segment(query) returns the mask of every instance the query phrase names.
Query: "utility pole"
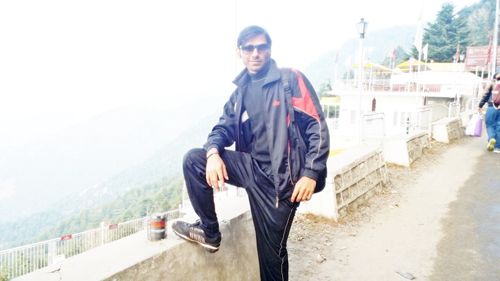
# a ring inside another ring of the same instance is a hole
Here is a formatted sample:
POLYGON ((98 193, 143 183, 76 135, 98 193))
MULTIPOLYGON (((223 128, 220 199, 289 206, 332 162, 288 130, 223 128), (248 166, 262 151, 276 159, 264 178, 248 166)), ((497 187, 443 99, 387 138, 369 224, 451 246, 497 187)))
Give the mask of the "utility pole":
POLYGON ((358 108, 359 112, 358 113, 358 142, 361 143, 362 141, 362 126, 361 128, 362 122, 362 103, 364 72, 363 41, 365 37, 367 26, 367 22, 362 17, 360 21, 357 25, 358 32, 360 36, 359 43, 359 57, 360 55, 359 62, 358 87, 359 94, 358 108))

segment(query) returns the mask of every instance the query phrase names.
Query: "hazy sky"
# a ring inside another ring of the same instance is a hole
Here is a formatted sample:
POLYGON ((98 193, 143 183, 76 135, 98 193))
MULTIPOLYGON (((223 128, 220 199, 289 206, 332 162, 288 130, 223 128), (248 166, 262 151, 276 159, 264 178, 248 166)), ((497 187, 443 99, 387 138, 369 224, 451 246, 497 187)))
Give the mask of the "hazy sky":
POLYGON ((240 29, 251 24, 257 24, 266 28, 273 38, 273 56, 281 66, 291 66, 301 69, 327 51, 336 48, 346 40, 357 37, 356 24, 363 16, 369 24, 367 37, 371 31, 402 24, 416 24, 421 10, 425 21, 432 21, 444 2, 453 2, 457 9, 480 1, 466 0, 445 1, 439 0, 409 1, 394 0, 364 1, 355 0, 343 1, 319 0, 264 0, 212 1, 200 0, 166 1, 89 0, 85 1, 39 1, 0 1, 0 148, 25 141, 30 137, 54 131, 97 114, 117 108, 135 104, 158 107, 174 103, 196 102, 196 98, 202 96, 226 97, 233 88, 231 81, 241 67, 235 52, 235 38, 240 29))

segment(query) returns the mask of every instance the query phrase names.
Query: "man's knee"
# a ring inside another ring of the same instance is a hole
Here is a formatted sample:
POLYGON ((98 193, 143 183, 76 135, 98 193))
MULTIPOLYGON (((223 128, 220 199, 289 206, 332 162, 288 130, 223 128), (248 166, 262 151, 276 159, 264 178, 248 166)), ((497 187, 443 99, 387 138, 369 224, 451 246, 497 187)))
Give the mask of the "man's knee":
POLYGON ((202 162, 202 161, 206 161, 205 157, 206 151, 203 149, 199 148, 195 148, 190 150, 184 155, 183 161, 183 165, 184 169, 192 167, 196 164, 198 164, 202 162))

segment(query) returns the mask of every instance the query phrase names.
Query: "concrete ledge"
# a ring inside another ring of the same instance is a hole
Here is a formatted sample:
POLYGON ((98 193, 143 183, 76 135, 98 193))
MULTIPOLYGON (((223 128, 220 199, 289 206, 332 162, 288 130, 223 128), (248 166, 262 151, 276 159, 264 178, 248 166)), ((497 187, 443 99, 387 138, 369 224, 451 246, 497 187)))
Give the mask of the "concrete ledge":
POLYGON ((387 172, 381 149, 378 148, 366 150, 359 158, 351 158, 350 163, 337 170, 334 176, 334 182, 336 197, 337 212, 339 217, 345 216, 348 212, 356 209, 358 205, 371 197, 375 192, 383 187, 387 181, 387 172))
POLYGON ((432 138, 439 142, 445 143, 449 143, 454 140, 460 139, 463 135, 463 131, 461 123, 461 119, 457 117, 458 118, 444 118, 437 121, 432 124, 432 138))
POLYGON ((118 281, 125 280, 204 280, 259 280, 259 269, 256 248, 255 232, 246 197, 240 198, 226 196, 225 193, 215 197, 216 203, 225 199, 227 204, 219 206, 217 211, 221 222, 220 227, 223 236, 220 250, 213 254, 192 243, 187 242, 177 237, 170 229, 172 221, 168 221, 167 238, 159 241, 152 242, 147 240, 145 230, 64 260, 51 266, 20 277, 15 280, 37 280, 44 281, 69 280, 73 281, 102 280, 118 281))
POLYGON ((385 164, 380 147, 374 145, 362 144, 364 145, 346 150, 339 154, 329 158, 328 163, 328 176, 325 189, 320 193, 314 195, 311 201, 302 203, 298 210, 300 213, 311 213, 324 216, 335 219, 346 215, 348 211, 356 209, 358 204, 362 203, 368 199, 387 182, 387 174, 385 164))
POLYGON ((251 212, 247 212, 221 225, 221 231, 223 234, 223 241, 219 251, 212 254, 192 243, 182 242, 168 250, 147 259, 113 275, 105 279, 110 281, 137 280, 167 280, 178 281, 191 280, 195 281, 216 280, 259 280, 259 267, 257 257, 254 227, 252 221, 251 212))
POLYGON ((422 156, 424 149, 430 147, 429 135, 424 131, 416 133, 409 135, 405 135, 397 137, 388 138, 384 141, 383 154, 384 158, 386 162, 404 166, 409 167, 414 161, 422 156))

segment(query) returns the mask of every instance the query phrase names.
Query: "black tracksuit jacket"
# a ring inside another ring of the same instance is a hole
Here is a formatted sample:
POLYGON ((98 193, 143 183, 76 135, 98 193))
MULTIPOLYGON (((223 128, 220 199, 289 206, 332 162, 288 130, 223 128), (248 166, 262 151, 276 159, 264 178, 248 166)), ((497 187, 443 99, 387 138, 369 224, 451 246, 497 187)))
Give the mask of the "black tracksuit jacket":
MULTIPOLYGON (((329 153, 329 133, 319 101, 313 88, 305 76, 297 70, 279 69, 272 59, 271 64, 263 86, 263 93, 265 97, 266 121, 266 127, 271 156, 271 163, 277 201, 291 196, 295 182, 304 175, 317 181, 315 192, 324 189, 326 174, 326 164, 329 153), (292 97, 290 101, 286 96, 281 78, 287 70, 292 97), (293 106, 294 118, 290 118, 290 113, 293 106)), ((238 87, 232 94, 224 107, 223 113, 218 123, 212 130, 204 147, 207 151, 214 146, 220 152, 236 142, 236 151, 249 152, 251 136, 251 129, 243 119, 242 96, 250 79, 249 75, 245 69, 233 81, 238 87)))

